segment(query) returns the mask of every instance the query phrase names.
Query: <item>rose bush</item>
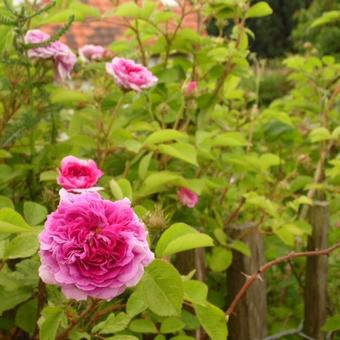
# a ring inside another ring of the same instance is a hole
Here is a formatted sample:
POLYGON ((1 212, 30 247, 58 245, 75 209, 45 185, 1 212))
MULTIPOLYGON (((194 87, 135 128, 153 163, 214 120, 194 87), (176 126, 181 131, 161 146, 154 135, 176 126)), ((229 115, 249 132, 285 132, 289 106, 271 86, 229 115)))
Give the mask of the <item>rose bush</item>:
MULTIPOLYGON (((337 199, 339 176, 338 148, 339 64, 333 56, 321 57, 310 47, 304 55, 291 55, 282 62, 266 63, 249 52, 249 40, 254 38, 248 27, 248 20, 259 20, 272 12, 267 2, 233 1, 114 1, 112 11, 100 14, 97 9, 77 0, 51 2, 27 1, 14 8, 9 0, 0 4, 0 339, 96 339, 129 340, 156 339, 186 340, 201 339, 224 340, 228 337, 239 340, 254 338, 246 332, 253 328, 261 339, 273 333, 299 327, 305 311, 303 297, 316 281, 327 287, 332 305, 315 324, 320 336, 303 330, 309 337, 332 336, 336 322, 326 320, 326 314, 338 308, 338 252, 321 257, 322 270, 314 271, 302 259, 280 264, 260 276, 256 270, 265 262, 296 251, 312 250, 315 211, 323 210, 323 240, 333 244, 339 239, 339 203, 337 199), (90 22, 101 15, 106 22, 123 23, 122 35, 103 48, 86 46, 76 54, 63 42, 74 21, 90 22), (286 80, 273 102, 263 99, 263 75, 279 74, 286 80), (248 288, 246 304, 240 299, 230 314, 231 301, 245 282, 256 286, 255 292, 248 288), (254 281, 249 281, 250 268, 255 268, 254 281), (206 25, 212 20, 208 27, 217 35, 206 34, 206 25)), ((315 317, 323 308, 311 308, 315 317)), ((309 303, 328 299, 305 299, 309 303)))

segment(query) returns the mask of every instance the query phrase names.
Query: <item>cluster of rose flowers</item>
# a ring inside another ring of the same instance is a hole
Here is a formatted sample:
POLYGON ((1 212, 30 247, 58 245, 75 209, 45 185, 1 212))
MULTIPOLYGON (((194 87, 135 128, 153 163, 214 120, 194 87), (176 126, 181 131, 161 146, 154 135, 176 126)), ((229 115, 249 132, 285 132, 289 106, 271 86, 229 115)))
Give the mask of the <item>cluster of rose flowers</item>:
MULTIPOLYGON (((40 278, 46 283, 60 286, 64 295, 69 299, 84 300, 88 297, 109 300, 124 292, 126 288, 136 285, 143 275, 145 267, 155 258, 148 244, 148 233, 144 224, 138 217, 131 206, 131 202, 127 198, 113 202, 102 198, 98 192, 101 188, 95 186, 103 173, 93 160, 82 160, 72 156, 67 156, 62 160, 58 175, 57 182, 62 188, 59 193, 60 201, 57 209, 48 216, 44 229, 39 236, 41 265, 39 271, 40 278)), ((112 61, 106 64, 106 70, 114 79, 117 85, 124 91, 134 91, 139 92, 155 85, 158 80, 147 68, 128 59, 114 57, 112 61)), ((32 47, 27 53, 31 59, 48 59, 54 62, 59 79, 63 80, 68 79, 78 58, 69 47, 60 41, 55 41, 43 47, 32 47)), ((104 59, 108 52, 101 46, 87 45, 79 49, 80 59, 84 62, 104 59)), ((179 202, 192 209, 198 202, 198 194, 182 186, 177 192, 179 202)), ((49 40, 50 36, 40 30, 32 30, 27 32, 25 39, 26 44, 36 44, 49 40)), ((186 95, 191 95, 196 89, 197 83, 193 81, 188 84, 185 91, 186 95)))
MULTIPOLYGON (((123 292, 129 287, 136 285, 143 275, 145 267, 155 258, 149 247, 147 237, 148 233, 143 223, 134 212, 130 202, 127 198, 113 202, 102 198, 98 192, 102 188, 94 186, 103 174, 93 160, 82 160, 70 155, 62 160, 58 175, 57 182, 62 188, 59 193, 60 201, 57 209, 48 216, 44 229, 39 236, 41 264, 39 270, 40 277, 46 283, 60 286, 64 295, 68 298, 78 300, 84 300, 88 297, 110 300, 123 292)), ((178 192, 179 200, 185 205, 192 208, 197 202, 198 196, 186 188, 181 188, 178 192)))

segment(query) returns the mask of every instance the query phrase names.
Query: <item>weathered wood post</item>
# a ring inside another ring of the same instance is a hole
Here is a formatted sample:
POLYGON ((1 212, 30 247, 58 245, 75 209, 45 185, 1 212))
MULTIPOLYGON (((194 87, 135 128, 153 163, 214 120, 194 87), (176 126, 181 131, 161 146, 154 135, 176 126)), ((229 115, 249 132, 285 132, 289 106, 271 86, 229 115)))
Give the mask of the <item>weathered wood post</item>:
MULTIPOLYGON (((244 299, 239 304, 234 315, 230 316, 228 324, 230 340, 261 340, 267 335, 267 324, 266 320, 267 308, 266 287, 265 278, 262 277, 249 288, 244 299)), ((246 280, 245 274, 250 274, 258 270, 265 262, 263 237, 256 228, 250 224, 243 226, 228 226, 230 236, 235 239, 239 238, 241 234, 246 235, 241 239, 249 246, 251 253, 251 257, 247 257, 239 252, 233 251, 233 261, 227 272, 227 282, 228 294, 230 301, 234 298, 246 280)))
MULTIPOLYGON (((306 265, 304 308, 304 333, 313 338, 319 340, 325 339, 325 334, 320 330, 325 321, 327 316, 327 287, 328 265, 328 260, 327 256, 319 256, 317 257, 308 257, 306 265)), ((312 227, 312 234, 308 239, 308 250, 314 250, 327 248, 328 244, 329 216, 329 212, 328 203, 324 200, 324 196, 318 193, 317 200, 314 200, 314 204, 309 209, 309 220, 312 227)))

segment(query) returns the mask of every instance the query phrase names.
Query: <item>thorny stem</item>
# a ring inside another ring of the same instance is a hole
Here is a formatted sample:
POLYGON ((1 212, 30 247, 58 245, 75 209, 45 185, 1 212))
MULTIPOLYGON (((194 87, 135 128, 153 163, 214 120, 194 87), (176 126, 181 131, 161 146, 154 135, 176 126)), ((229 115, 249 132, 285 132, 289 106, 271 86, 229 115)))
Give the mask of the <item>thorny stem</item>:
POLYGON ((135 21, 135 27, 130 27, 135 33, 138 45, 140 50, 141 56, 142 64, 147 67, 147 59, 145 50, 143 46, 143 43, 141 39, 139 28, 139 23, 137 18, 135 21))
POLYGON ((236 296, 233 300, 225 313, 227 318, 235 312, 237 306, 242 299, 245 295, 247 291, 250 287, 257 279, 261 279, 261 274, 262 274, 272 267, 283 262, 291 261, 293 259, 299 257, 310 257, 328 255, 332 252, 339 248, 340 248, 340 243, 338 243, 326 249, 310 251, 302 252, 292 252, 285 256, 280 257, 267 263, 262 266, 255 272, 252 275, 248 276, 246 281, 236 296))
MULTIPOLYGON (((314 176, 314 183, 321 183, 323 179, 324 175, 324 167, 329 153, 333 145, 333 139, 327 143, 323 141, 320 151, 320 155, 319 159, 314 176)), ((336 102, 337 98, 340 93, 340 85, 337 85, 331 96, 327 106, 322 115, 323 122, 323 126, 328 129, 328 117, 329 113, 336 102)), ((306 218, 308 212, 309 206, 305 205, 301 211, 300 216, 299 216, 302 220, 306 218)), ((317 190, 314 188, 312 188, 308 191, 307 196, 309 199, 313 199, 315 195, 317 190)))
POLYGON ((72 320, 72 321, 69 327, 62 332, 56 339, 59 340, 64 340, 69 339, 69 336, 72 330, 77 326, 79 322, 83 320, 95 310, 99 302, 99 300, 92 300, 92 302, 84 312, 80 315, 78 319, 72 320))
MULTIPOLYGON (((237 65, 230 61, 227 63, 225 67, 222 75, 217 82, 217 83, 212 95, 212 99, 216 98, 219 94, 221 89, 222 88, 227 77, 234 68, 237 65)), ((246 19, 246 17, 244 17, 238 24, 240 30, 238 36, 236 43, 236 49, 238 49, 241 43, 241 38, 244 33, 244 27, 246 19)))
MULTIPOLYGON (((99 142, 103 141, 104 142, 106 146, 104 150, 103 149, 104 153, 103 155, 100 151, 100 156, 98 153, 98 161, 99 165, 102 165, 104 161, 106 156, 110 149, 110 144, 109 146, 108 140, 110 136, 112 131, 111 131, 118 112, 122 106, 125 97, 125 93, 124 91, 122 95, 119 99, 111 115, 106 132, 104 129, 104 133, 103 138, 98 140, 99 142)), ((99 145, 97 145, 97 152, 101 150, 99 150, 99 145)))

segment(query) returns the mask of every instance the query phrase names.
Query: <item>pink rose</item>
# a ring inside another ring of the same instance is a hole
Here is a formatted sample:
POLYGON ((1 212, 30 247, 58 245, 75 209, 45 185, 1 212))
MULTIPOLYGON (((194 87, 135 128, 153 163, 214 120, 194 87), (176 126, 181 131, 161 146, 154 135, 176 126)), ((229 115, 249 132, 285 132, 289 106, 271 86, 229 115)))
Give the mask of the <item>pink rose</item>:
POLYGON ((58 176, 57 181, 59 185, 66 189, 82 189, 89 188, 95 185, 100 177, 104 174, 97 166, 93 160, 82 160, 77 158, 73 156, 67 156, 62 160, 61 165, 58 176))
POLYGON ((185 90, 185 94, 187 95, 191 95, 196 91, 197 87, 197 82, 195 81, 190 81, 187 86, 185 90))
POLYGON ((62 291, 67 298, 79 300, 85 300, 88 296, 101 299, 110 300, 123 292, 128 287, 135 286, 143 275, 145 267, 155 258, 149 247, 147 240, 147 232, 144 225, 138 218, 131 207, 128 199, 113 202, 102 199, 98 193, 93 192, 89 193, 74 194, 64 191, 58 209, 48 216, 44 229, 39 236, 41 264, 39 274, 42 280, 48 284, 55 284, 61 286, 62 291))
POLYGON ((95 45, 89 44, 90 45, 85 45, 82 47, 78 49, 79 55, 81 60, 85 62, 88 62, 94 60, 100 60, 104 58, 106 53, 106 52, 105 48, 99 45, 95 45))
POLYGON ((198 202, 199 198, 197 194, 186 188, 183 187, 179 189, 177 193, 178 198, 181 204, 190 208, 191 208, 195 207, 198 202))
MULTIPOLYGON (((47 59, 51 58, 55 55, 56 51, 56 50, 52 45, 52 44, 46 47, 40 47, 28 50, 28 54, 29 58, 43 59, 47 59)), ((50 39, 50 35, 47 34, 40 30, 36 29, 35 30, 31 30, 26 33, 25 38, 25 43, 28 44, 35 44, 43 42, 49 39, 50 39)))
POLYGON ((56 64, 58 74, 61 80, 66 80, 64 79, 70 78, 70 74, 72 71, 77 61, 77 58, 75 54, 70 50, 68 46, 64 44, 59 41, 53 43, 55 48, 57 49, 57 53, 54 56, 54 60, 56 64))
POLYGON ((106 63, 106 72, 113 76, 117 84, 122 88, 126 90, 134 90, 138 92, 151 87, 155 85, 158 80, 147 68, 142 65, 138 64, 131 60, 115 57, 111 63, 106 63))
MULTIPOLYGON (((28 52, 28 56, 33 59, 52 59, 56 66, 58 76, 62 81, 70 77, 70 74, 73 69, 77 59, 74 53, 70 50, 68 46, 59 41, 55 41, 46 47, 41 47, 30 49, 28 52)), ((44 42, 50 38, 50 36, 40 30, 31 30, 26 33, 25 38, 25 43, 28 44, 32 43, 32 44, 44 42)))

